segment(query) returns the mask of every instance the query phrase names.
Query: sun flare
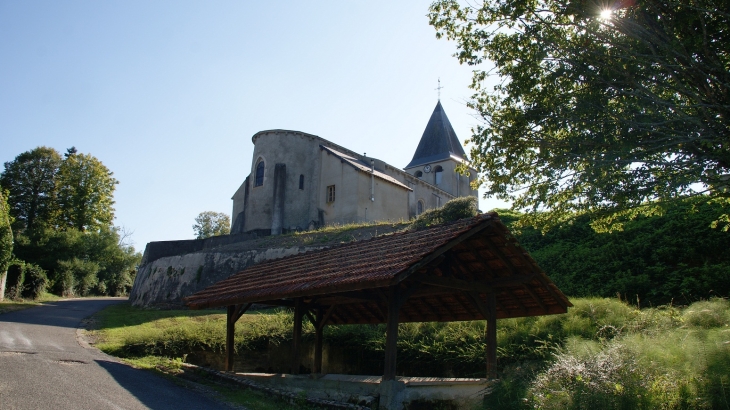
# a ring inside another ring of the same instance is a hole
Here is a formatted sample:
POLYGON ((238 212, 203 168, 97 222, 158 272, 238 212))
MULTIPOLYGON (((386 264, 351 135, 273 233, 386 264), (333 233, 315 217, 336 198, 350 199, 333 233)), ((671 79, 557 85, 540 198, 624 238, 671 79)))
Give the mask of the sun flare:
POLYGON ((613 14, 613 10, 611 9, 603 9, 600 13, 600 18, 604 20, 609 20, 612 18, 613 14))

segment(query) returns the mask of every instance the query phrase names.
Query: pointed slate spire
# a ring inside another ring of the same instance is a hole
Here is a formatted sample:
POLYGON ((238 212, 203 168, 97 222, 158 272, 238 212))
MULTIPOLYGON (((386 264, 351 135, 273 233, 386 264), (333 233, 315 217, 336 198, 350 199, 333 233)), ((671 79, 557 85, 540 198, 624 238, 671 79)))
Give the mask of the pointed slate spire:
POLYGON ((440 161, 453 156, 466 160, 466 155, 463 148, 454 131, 439 101, 438 102, 426 127, 412 160, 405 168, 409 168, 423 164, 440 161))

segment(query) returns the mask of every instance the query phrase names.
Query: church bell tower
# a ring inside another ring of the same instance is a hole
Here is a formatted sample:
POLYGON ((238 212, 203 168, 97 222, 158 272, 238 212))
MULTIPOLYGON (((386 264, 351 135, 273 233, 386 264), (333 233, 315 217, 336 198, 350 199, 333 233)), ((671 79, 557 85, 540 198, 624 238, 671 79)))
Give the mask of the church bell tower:
POLYGON ((476 176, 476 171, 472 170, 470 176, 460 175, 455 170, 458 165, 467 161, 467 156, 439 100, 430 118, 411 161, 404 170, 427 183, 435 186, 456 197, 476 195, 476 192, 472 190, 469 184, 476 176))

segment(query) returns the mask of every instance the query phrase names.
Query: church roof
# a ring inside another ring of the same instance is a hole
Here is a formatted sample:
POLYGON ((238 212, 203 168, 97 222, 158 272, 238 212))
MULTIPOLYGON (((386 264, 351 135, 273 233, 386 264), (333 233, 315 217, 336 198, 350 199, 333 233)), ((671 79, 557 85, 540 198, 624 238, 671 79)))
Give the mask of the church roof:
POLYGON ((405 168, 408 168, 424 164, 443 160, 453 157, 464 160, 467 158, 464 150, 439 101, 434 110, 425 129, 412 160, 405 168))
MULTIPOLYGON (((369 174, 371 173, 371 166, 364 162, 348 155, 320 144, 320 148, 337 157, 357 170, 369 174)), ((376 178, 378 178, 407 190, 412 191, 412 189, 394 178, 375 169, 373 173, 376 178)))

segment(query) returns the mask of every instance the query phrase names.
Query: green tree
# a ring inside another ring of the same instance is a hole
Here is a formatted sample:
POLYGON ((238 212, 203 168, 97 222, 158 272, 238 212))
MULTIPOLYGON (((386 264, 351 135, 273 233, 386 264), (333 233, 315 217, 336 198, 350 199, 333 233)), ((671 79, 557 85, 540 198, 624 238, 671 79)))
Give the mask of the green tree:
POLYGON ((227 214, 209 211, 205 211, 200 213, 195 219, 195 224, 192 226, 197 239, 203 239, 214 236, 225 235, 230 234, 230 219, 227 214))
POLYGON ((63 225, 77 229, 81 231, 94 230, 110 226, 114 217, 113 198, 115 187, 118 181, 112 177, 113 173, 96 158, 88 154, 77 154, 75 148, 71 148, 60 166, 56 183, 58 192, 58 202, 60 210, 60 220, 63 225))
MULTIPOLYGON (((439 36, 456 40, 458 61, 474 66, 489 65, 475 70, 471 86, 475 92, 470 103, 484 122, 473 130, 471 158, 489 195, 513 201, 514 208, 528 211, 522 223, 550 227, 580 215, 589 214, 595 228, 609 228, 626 218, 663 211, 664 206, 681 198, 703 194, 728 206, 727 176, 730 172, 730 59, 726 44, 730 44, 730 17, 727 2, 716 0, 660 0, 595 2, 586 0, 515 0, 487 1, 479 5, 460 5, 454 0, 439 0, 431 5, 429 17, 439 36), (496 86, 487 86, 494 79, 496 86)), ((728 220, 727 212, 719 220, 728 220)))
POLYGON ((5 196, 1 190, 0 193, 0 301, 4 300, 5 287, 7 276, 7 269, 12 258, 13 242, 13 236, 10 222, 9 207, 5 196))
POLYGON ((5 169, 0 178, 0 186, 9 192, 7 200, 10 207, 10 214, 15 220, 15 231, 33 230, 39 224, 53 224, 57 213, 56 190, 56 177, 62 160, 60 155, 55 149, 42 146, 20 154, 13 160, 4 164, 5 169))

